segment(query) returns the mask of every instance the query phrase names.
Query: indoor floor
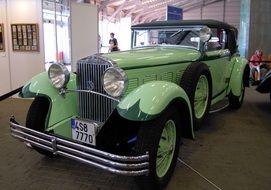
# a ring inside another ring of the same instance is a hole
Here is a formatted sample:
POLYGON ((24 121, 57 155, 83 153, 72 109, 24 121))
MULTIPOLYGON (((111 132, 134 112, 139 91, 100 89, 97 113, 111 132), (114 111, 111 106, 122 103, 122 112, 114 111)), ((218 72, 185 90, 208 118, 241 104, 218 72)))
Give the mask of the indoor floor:
MULTIPOLYGON (((214 189, 233 190, 271 190, 271 103, 267 94, 260 94, 256 92, 254 87, 246 89, 246 93, 244 103, 241 109, 235 111, 228 108, 210 115, 200 130, 195 132, 196 140, 184 140, 180 150, 180 158, 189 165, 214 184, 213 185, 182 163, 178 161, 174 175, 166 189, 171 190, 210 190, 214 189)), ((28 148, 22 143, 10 136, 8 120, 13 113, 20 123, 24 123, 27 111, 31 101, 13 98, 10 98, 0 102, 0 189, 6 190, 21 189, 33 190, 35 189, 44 190, 65 189, 80 190, 102 190, 106 189, 123 190, 136 190, 138 189, 132 177, 114 175, 104 171, 61 157, 51 158, 43 156, 28 148)))

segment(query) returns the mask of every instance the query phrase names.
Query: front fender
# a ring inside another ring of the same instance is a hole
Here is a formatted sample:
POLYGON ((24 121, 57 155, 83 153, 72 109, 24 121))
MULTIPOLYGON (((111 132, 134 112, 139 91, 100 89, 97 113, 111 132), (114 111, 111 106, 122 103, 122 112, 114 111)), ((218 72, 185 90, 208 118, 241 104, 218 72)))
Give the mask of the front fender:
POLYGON ((228 96, 231 92, 233 94, 231 95, 237 96, 237 97, 241 95, 242 83, 243 81, 244 83, 244 85, 248 87, 249 85, 249 71, 250 73, 248 62, 245 58, 236 57, 231 60, 231 61, 235 62, 234 63, 230 79, 229 86, 229 87, 227 91, 228 96))
MULTIPOLYGON (((39 97, 37 96, 48 98, 50 103, 48 116, 47 127, 48 128, 59 122, 64 120, 72 116, 77 114, 76 95, 77 97, 76 93, 71 92, 64 95, 60 94, 58 89, 54 88, 51 84, 48 78, 47 72, 43 72, 35 76, 29 81, 26 84, 22 89, 19 95, 20 97, 25 98, 39 97)), ((67 86, 68 89, 75 90, 76 88, 76 75, 72 73, 71 72, 70 80, 67 86)))
POLYGON ((133 91, 129 94, 118 104, 117 109, 119 114, 126 119, 134 121, 146 121, 151 120, 159 116, 166 108, 170 104, 174 102, 183 102, 182 104, 178 104, 177 110, 189 112, 185 113, 188 117, 188 122, 190 127, 190 133, 193 134, 192 112, 189 99, 187 95, 183 89, 179 86, 174 83, 163 81, 153 81, 142 85, 133 91))

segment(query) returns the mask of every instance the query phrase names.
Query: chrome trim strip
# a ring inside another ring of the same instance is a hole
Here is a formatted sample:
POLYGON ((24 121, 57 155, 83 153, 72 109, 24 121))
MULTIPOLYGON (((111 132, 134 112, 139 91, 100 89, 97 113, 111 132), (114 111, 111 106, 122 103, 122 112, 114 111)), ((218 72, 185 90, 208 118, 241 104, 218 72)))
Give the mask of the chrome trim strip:
POLYGON ((91 159, 97 162, 103 162, 108 163, 116 168, 125 169, 127 167, 129 167, 131 169, 139 169, 143 167, 148 167, 148 163, 146 162, 135 164, 130 164, 120 163, 112 161, 102 158, 99 157, 94 155, 91 155, 87 153, 80 151, 72 149, 73 148, 66 147, 62 145, 57 145, 58 151, 61 150, 61 151, 70 153, 74 155, 80 155, 80 157, 85 158, 91 159))
POLYGON ((69 154, 65 153, 66 152, 59 151, 58 154, 65 157, 87 164, 98 168, 103 169, 112 173, 124 175, 130 176, 134 176, 147 175, 149 171, 148 169, 144 169, 136 171, 131 171, 114 169, 115 168, 105 166, 82 158, 69 154))
POLYGON ((70 90, 68 88, 66 92, 82 92, 91 93, 102 96, 117 102, 118 102, 119 104, 120 100, 112 97, 105 94, 100 93, 95 91, 89 90, 70 90))
POLYGON ((138 156, 122 156, 113 154, 99 150, 67 140, 30 129, 20 125, 15 121, 15 118, 10 118, 10 128, 12 136, 26 142, 30 143, 30 145, 35 146, 40 148, 51 152, 56 155, 60 155, 95 167, 100 168, 113 173, 132 176, 148 175, 149 169, 149 157, 148 153, 138 156))
POLYGON ((49 147, 36 142, 20 136, 15 134, 11 134, 12 136, 21 140, 25 142, 27 142, 31 144, 32 145, 34 145, 38 147, 48 151, 53 152, 53 149, 49 147))

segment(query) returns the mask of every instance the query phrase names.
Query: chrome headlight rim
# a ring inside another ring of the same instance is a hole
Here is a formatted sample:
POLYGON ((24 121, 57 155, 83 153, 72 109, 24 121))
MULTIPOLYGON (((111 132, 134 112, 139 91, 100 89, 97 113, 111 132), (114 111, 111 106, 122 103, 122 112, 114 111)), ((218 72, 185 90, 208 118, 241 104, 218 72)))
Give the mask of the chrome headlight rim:
POLYGON ((66 88, 66 86, 70 79, 70 73, 66 66, 63 64, 59 63, 55 63, 51 65, 48 70, 48 77, 52 85, 53 86, 58 89, 66 88))
POLYGON ((114 67, 110 67, 105 70, 102 77, 103 87, 104 91, 109 95, 112 97, 117 98, 121 97, 125 92, 128 86, 128 78, 125 72, 125 71, 120 68, 116 67, 112 66, 114 67), (123 89, 122 87, 121 92, 116 95, 108 90, 105 85, 105 76, 110 70, 111 72, 111 70, 115 72, 120 75, 123 82, 123 89))

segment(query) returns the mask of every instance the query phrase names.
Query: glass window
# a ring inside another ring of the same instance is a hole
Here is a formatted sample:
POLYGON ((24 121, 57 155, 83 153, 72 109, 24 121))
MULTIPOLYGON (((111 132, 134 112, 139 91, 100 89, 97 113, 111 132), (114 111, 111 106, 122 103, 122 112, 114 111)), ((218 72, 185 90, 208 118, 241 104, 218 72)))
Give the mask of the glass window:
POLYGON ((212 51, 224 49, 227 47, 225 47, 226 45, 226 34, 225 30, 221 29, 214 28, 210 29, 212 30, 212 35, 211 39, 207 42, 206 46, 206 50, 208 51, 212 51))
POLYGON ((69 0, 43 0, 43 20, 44 36, 45 58, 45 63, 58 63, 71 64, 71 58, 70 35, 70 29, 69 23, 70 11, 69 0))
POLYGON ((140 30, 135 30, 134 33, 133 44, 133 48, 148 46, 163 45, 175 45, 189 47, 198 49, 199 47, 199 30, 194 28, 192 29, 187 28, 185 29, 175 28, 177 29, 160 29, 140 30))

